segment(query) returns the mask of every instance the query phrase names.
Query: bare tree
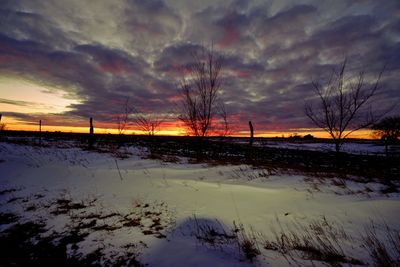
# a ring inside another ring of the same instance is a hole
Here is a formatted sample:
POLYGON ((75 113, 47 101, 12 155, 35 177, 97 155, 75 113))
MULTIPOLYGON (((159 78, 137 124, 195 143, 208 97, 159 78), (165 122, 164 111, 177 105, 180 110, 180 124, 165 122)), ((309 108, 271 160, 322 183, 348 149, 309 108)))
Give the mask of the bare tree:
POLYGON ((142 131, 146 133, 146 134, 150 136, 154 136, 159 130, 161 124, 163 123, 163 119, 153 114, 148 114, 146 115, 140 112, 137 112, 133 120, 134 124, 142 131))
POLYGON ((119 135, 121 135, 125 133, 129 126, 129 118, 131 114, 135 111, 133 107, 130 106, 129 102, 129 98, 126 98, 124 103, 122 107, 122 112, 116 115, 117 127, 117 128, 119 135))
POLYGON ((232 130, 231 129, 230 124, 228 120, 228 114, 225 107, 224 103, 220 102, 218 106, 219 108, 219 114, 221 118, 222 128, 220 132, 220 134, 223 138, 224 137, 228 135, 231 134, 232 130))
POLYGON ((222 102, 217 100, 221 85, 222 56, 216 56, 212 47, 209 49, 205 49, 199 54, 193 54, 194 64, 189 67, 189 78, 184 77, 181 82, 181 91, 182 95, 181 108, 179 118, 194 136, 203 137, 207 135, 215 122, 216 117, 220 111, 222 102))
POLYGON ((374 130, 376 135, 382 138, 386 138, 389 140, 394 141, 399 139, 400 137, 400 116, 393 116, 389 117, 386 117, 381 120, 370 127, 374 130))
POLYGON ((317 127, 324 129, 334 140, 336 152, 340 152, 341 147, 345 138, 355 131, 368 127, 375 123, 384 114, 378 115, 372 111, 371 103, 379 88, 379 83, 384 70, 382 69, 375 80, 371 83, 365 82, 365 72, 360 72, 356 77, 350 78, 345 77, 346 65, 346 58, 341 66, 339 73, 334 71, 328 82, 324 85, 314 81, 312 83, 314 90, 320 103, 319 107, 312 106, 309 102, 305 104, 305 113, 317 127))
POLYGON ((117 128, 119 135, 123 135, 129 128, 132 124, 137 126, 139 130, 144 132, 149 135, 154 136, 159 130, 160 126, 163 121, 163 119, 158 116, 154 114, 145 114, 137 109, 131 105, 128 96, 124 102, 122 106, 121 113, 116 115, 117 128))

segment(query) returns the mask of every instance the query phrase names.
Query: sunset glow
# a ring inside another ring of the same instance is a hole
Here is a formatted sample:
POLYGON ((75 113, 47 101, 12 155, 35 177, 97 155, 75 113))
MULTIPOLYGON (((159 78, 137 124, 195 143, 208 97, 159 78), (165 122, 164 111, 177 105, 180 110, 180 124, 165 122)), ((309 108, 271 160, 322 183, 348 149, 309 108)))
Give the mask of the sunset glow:
MULTIPOLYGON (((396 29, 399 6, 390 0, 379 4, 373 1, 354 2, 348 7, 340 1, 327 5, 315 1, 293 4, 286 1, 250 1, 246 3, 217 1, 198 4, 193 2, 156 0, 152 1, 131 1, 112 4, 105 0, 98 4, 78 2, 57 4, 53 1, 44 1, 41 5, 26 0, 18 4, 11 1, 4 6, 0 30, 0 112, 8 130, 36 130, 41 119, 44 131, 87 132, 89 118, 94 117, 96 133, 118 133, 116 120, 123 112, 126 98, 139 113, 167 119, 169 123, 163 123, 156 133, 162 135, 188 135, 178 118, 182 97, 179 86, 184 76, 188 76, 194 53, 213 44, 216 54, 223 57, 221 88, 219 98, 225 105, 231 130, 230 136, 248 136, 248 120, 255 124, 256 136, 275 137, 312 134, 317 137, 330 137, 326 133, 316 127, 304 113, 305 103, 319 105, 311 82, 325 80, 347 56, 349 77, 365 70, 367 84, 385 64, 387 70, 382 77, 378 96, 371 103, 376 113, 383 112, 399 101, 398 80, 400 67, 398 59, 399 33, 396 29)), ((372 138, 371 130, 362 130, 351 135, 357 138, 372 138)), ((133 123, 125 133, 142 134, 133 123)), ((400 108, 398 104, 389 114, 397 114, 400 108)))
POLYGON ((400 9, 400 0, 0 0, 0 266, 71 266, 224 267, 277 266, 400 266, 400 9))
POLYGON ((68 99, 63 91, 59 89, 48 87, 25 80, 21 80, 16 77, 12 77, 0 76, 0 93, 2 97, 2 101, 0 103, 0 109, 5 112, 37 113, 61 113, 67 111, 70 104, 79 102, 76 100, 68 99), (6 98, 9 101, 5 101, 6 98))
MULTIPOLYGON (((331 138, 327 132, 316 129, 309 129, 308 131, 304 130, 294 131, 259 131, 255 133, 255 137, 276 138, 286 138, 296 136, 302 137, 309 134, 317 138, 331 138)), ((88 133, 88 127, 59 126, 55 125, 46 125, 43 120, 41 130, 44 132, 54 132, 59 131, 69 133, 88 133)), ((183 126, 179 126, 180 122, 176 122, 176 126, 166 126, 161 125, 159 130, 156 131, 156 135, 171 136, 188 136, 188 131, 183 126)), ((24 122, 16 121, 14 119, 6 118, 2 121, 7 125, 7 130, 37 131, 39 131, 39 124, 25 124, 24 122)), ((375 139, 377 138, 372 130, 359 130, 349 135, 350 138, 365 139, 375 139)), ((112 127, 95 127, 94 130, 96 134, 119 134, 118 130, 112 127)), ((123 133, 126 135, 147 135, 148 133, 134 127, 130 127, 123 133)), ((236 137, 249 137, 249 131, 239 131, 230 134, 227 136, 236 137)), ((209 136, 221 136, 217 133, 216 134, 212 134, 209 136)))

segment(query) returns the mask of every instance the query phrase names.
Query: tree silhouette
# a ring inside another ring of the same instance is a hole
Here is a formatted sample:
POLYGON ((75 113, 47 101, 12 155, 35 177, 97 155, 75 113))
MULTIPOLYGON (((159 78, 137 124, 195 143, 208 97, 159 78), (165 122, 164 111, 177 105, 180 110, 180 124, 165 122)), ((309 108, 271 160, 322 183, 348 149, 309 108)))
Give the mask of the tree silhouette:
POLYGON ((312 83, 314 91, 317 96, 320 105, 316 107, 307 102, 305 106, 305 112, 307 116, 316 126, 325 130, 334 140, 336 152, 340 152, 341 147, 345 138, 355 131, 360 129, 370 127, 383 116, 373 112, 371 104, 379 88, 379 83, 384 70, 380 71, 377 78, 371 83, 366 83, 364 72, 360 72, 355 78, 349 78, 345 75, 346 69, 346 58, 342 64, 339 72, 333 72, 328 82, 324 85, 314 81, 312 83))
POLYGON ((227 113, 225 105, 221 102, 218 107, 219 109, 219 114, 221 118, 222 128, 220 132, 220 136, 224 137, 228 135, 232 132, 229 121, 228 120, 228 113, 227 113))
POLYGON ((127 97, 124 102, 122 108, 121 113, 117 114, 116 117, 117 124, 117 128, 119 135, 123 135, 128 128, 130 123, 129 122, 129 118, 131 114, 135 111, 133 107, 129 104, 129 98, 127 97))
POLYGON ((222 121, 226 124, 222 127, 228 131, 228 126, 225 108, 222 108, 223 102, 219 100, 219 93, 221 86, 222 57, 216 55, 212 47, 209 49, 203 49, 199 54, 193 54, 194 63, 189 68, 189 77, 183 77, 180 85, 182 98, 180 105, 181 108, 179 118, 190 132, 195 136, 202 137, 207 136, 212 128, 217 122, 217 116, 222 114, 222 121))
POLYGON ((379 137, 385 137, 389 139, 390 140, 398 140, 400 137, 400 116, 390 116, 392 117, 388 117, 384 118, 377 123, 376 123, 371 127, 379 137))
POLYGON ((154 136, 159 130, 160 126, 164 120, 156 115, 154 114, 144 114, 141 112, 136 112, 135 116, 133 120, 133 121, 138 128, 145 133, 150 136, 154 136))

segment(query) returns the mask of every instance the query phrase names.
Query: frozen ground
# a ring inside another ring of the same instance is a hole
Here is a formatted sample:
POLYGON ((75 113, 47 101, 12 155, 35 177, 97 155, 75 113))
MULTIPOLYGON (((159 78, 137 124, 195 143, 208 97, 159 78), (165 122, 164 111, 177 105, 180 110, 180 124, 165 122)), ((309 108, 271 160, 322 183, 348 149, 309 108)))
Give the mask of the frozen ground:
MULTIPOLYGON (((148 159, 146 149, 131 147, 122 150, 130 155, 126 159, 115 158, 111 154, 86 151, 76 148, 44 148, 0 143, 0 211, 4 214, 17 214, 21 221, 40 221, 45 223, 46 231, 40 235, 45 236, 52 232, 67 233, 77 229, 85 237, 66 247, 69 255, 84 255, 100 250, 99 262, 107 266, 124 253, 149 266, 286 266, 293 264, 304 266, 329 265, 326 259, 312 249, 304 250, 303 246, 289 247, 284 243, 290 241, 289 233, 307 236, 310 241, 313 236, 323 235, 324 243, 330 243, 334 250, 343 257, 338 259, 339 265, 349 266, 353 264, 373 264, 374 260, 363 245, 365 240, 365 230, 373 224, 385 243, 387 228, 399 231, 400 197, 398 193, 382 194, 383 185, 376 183, 361 184, 334 179, 319 179, 301 176, 271 176, 263 170, 244 165, 236 166, 229 165, 212 167, 200 164, 190 164, 183 158, 174 164, 148 159), (255 257, 250 257, 255 250, 255 257)), ((0 230, 5 231, 16 222, 2 222, 0 230)))

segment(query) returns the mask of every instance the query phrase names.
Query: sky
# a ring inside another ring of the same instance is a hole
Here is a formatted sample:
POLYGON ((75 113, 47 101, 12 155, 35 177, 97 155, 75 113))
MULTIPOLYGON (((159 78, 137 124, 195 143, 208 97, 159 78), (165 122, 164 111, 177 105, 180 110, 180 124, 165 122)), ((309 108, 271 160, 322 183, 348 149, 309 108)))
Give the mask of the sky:
MULTIPOLYGON (((366 81, 372 81, 382 68, 386 66, 374 104, 375 109, 382 111, 400 101, 400 1, 396 0, 276 1, 258 0, 249 1, 241 0, 123 0, 119 1, 97 0, 1 0, 0 11, 0 111, 8 129, 33 129, 41 119, 45 130, 86 131, 89 117, 93 117, 99 132, 117 127, 116 116, 121 113, 126 99, 143 114, 155 114, 164 118, 163 134, 185 134, 176 118, 179 95, 179 82, 184 74, 182 69, 193 62, 193 53, 212 44, 216 53, 224 57, 220 98, 225 104, 233 134, 245 134, 248 130, 248 121, 252 120, 256 133, 275 135, 310 132, 315 128, 304 112, 305 103, 318 103, 312 85, 312 81, 323 81, 347 59, 347 75, 354 76, 363 70, 366 74, 366 81)), ((398 115, 400 110, 397 105, 391 112, 398 115)))

